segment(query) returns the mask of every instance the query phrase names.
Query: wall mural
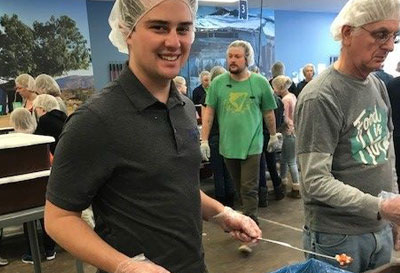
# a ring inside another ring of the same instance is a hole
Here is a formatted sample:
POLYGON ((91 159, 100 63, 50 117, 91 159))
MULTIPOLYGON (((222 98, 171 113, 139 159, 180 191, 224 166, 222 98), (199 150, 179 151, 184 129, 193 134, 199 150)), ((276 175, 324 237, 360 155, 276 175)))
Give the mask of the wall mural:
POLYGON ((203 70, 209 70, 214 66, 219 65, 225 67, 227 62, 225 58, 227 48, 230 43, 235 40, 245 40, 251 43, 255 52, 255 63, 264 75, 269 76, 271 66, 275 59, 275 23, 273 10, 251 8, 248 12, 248 19, 244 20, 238 19, 239 15, 238 6, 228 7, 200 6, 198 10, 196 22, 196 38, 191 50, 191 53, 188 62, 182 72, 182 75, 187 78, 188 88, 190 92, 199 84, 198 77, 199 73, 203 70))
POLYGON ((67 1, 42 0, 38 1, 25 0, 17 1, 1 1, 0 6, 0 82, 3 90, 13 88, 13 81, 19 74, 27 73, 35 77, 43 73, 47 74, 55 78, 60 86, 63 98, 72 106, 77 106, 94 92, 94 84, 90 50, 89 32, 86 5, 86 0, 74 0, 73 6, 67 1))

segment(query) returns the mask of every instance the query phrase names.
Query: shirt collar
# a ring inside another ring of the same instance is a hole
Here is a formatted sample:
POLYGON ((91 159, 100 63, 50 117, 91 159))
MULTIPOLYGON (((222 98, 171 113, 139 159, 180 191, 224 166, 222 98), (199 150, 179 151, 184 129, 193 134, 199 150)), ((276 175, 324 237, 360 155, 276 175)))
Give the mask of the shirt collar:
MULTIPOLYGON (((161 102, 152 95, 129 68, 128 63, 126 63, 117 81, 119 82, 129 99, 135 107, 140 111, 142 111, 149 107, 153 105, 161 102)), ((166 106, 168 109, 172 109, 174 107, 178 105, 184 105, 181 94, 179 92, 176 88, 172 80, 170 89, 169 96, 166 106)))

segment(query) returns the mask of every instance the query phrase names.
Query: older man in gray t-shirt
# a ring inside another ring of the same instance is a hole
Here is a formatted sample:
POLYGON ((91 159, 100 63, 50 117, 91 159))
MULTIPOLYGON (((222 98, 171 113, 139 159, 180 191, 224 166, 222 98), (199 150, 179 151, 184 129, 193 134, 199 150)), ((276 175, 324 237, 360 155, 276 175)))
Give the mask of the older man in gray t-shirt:
MULTIPOLYGON (((300 96, 296 107, 295 124, 297 135, 297 152, 302 173, 301 178, 301 190, 305 207, 305 223, 304 240, 305 248, 320 253, 333 256, 344 252, 355 260, 345 269, 354 272, 362 272, 390 262, 393 243, 391 228, 386 220, 399 224, 399 215, 400 197, 384 201, 377 196, 382 192, 391 192, 395 189, 394 162, 392 135, 393 127, 391 119, 391 110, 385 86, 372 72, 380 67, 397 40, 400 20, 400 3, 396 0, 350 0, 344 7, 333 23, 331 29, 334 39, 341 40, 342 46, 339 60, 306 86, 300 96)), ((340 265, 334 261, 322 259, 335 265, 340 265)))

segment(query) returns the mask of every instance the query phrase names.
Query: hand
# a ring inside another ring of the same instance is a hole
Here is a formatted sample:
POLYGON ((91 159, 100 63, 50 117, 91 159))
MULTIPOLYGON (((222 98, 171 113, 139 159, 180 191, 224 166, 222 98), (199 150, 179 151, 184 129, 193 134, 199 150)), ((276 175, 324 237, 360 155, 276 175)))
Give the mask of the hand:
POLYGON ((394 248, 397 252, 398 251, 400 250, 400 226, 399 226, 395 224, 393 224, 392 228, 393 236, 394 248))
POLYGON ((202 158, 205 161, 209 161, 210 155, 210 149, 209 145, 208 140, 203 140, 205 141, 201 141, 200 150, 201 150, 202 158))
POLYGON ((170 273, 169 271, 157 265, 146 259, 145 261, 138 261, 130 258, 125 260, 119 264, 115 273, 170 273))
POLYGON ((233 210, 229 207, 225 207, 223 212, 220 213, 213 217, 213 221, 219 224, 224 230, 229 232, 235 238, 241 241, 246 242, 253 242, 253 243, 257 242, 257 238, 262 238, 262 232, 255 222, 249 217, 239 213, 237 211, 233 210))
POLYGON ((400 197, 392 197, 394 198, 385 199, 381 201, 380 210, 380 214, 383 218, 388 220, 392 222, 397 225, 400 225, 400 197))
POLYGON ((283 136, 279 133, 274 134, 276 135, 270 135, 270 138, 267 147, 267 152, 271 153, 272 152, 273 152, 278 148, 279 144, 279 137, 283 136))

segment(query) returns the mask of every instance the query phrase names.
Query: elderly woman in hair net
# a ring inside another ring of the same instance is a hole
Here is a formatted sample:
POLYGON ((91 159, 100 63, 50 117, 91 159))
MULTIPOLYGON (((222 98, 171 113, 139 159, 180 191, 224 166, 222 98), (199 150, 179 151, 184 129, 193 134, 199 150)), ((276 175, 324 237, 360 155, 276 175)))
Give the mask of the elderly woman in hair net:
POLYGON ((20 74, 15 80, 15 84, 16 92, 17 92, 22 96, 23 100, 23 107, 25 108, 32 113, 32 104, 34 99, 36 98, 37 94, 35 91, 35 82, 32 76, 28 74, 20 74))
POLYGON ((35 130, 37 125, 36 121, 34 117, 27 109, 23 108, 17 108, 11 113, 10 117, 10 121, 11 125, 14 129, 15 132, 21 133, 32 134, 35 130))
POLYGON ((48 94, 52 96, 57 100, 59 107, 59 109, 67 115, 68 115, 67 108, 64 102, 61 97, 61 91, 59 86, 57 82, 50 76, 46 74, 42 74, 38 76, 37 76, 35 80, 35 89, 38 94, 48 94))
POLYGON ((195 108, 188 98, 179 94, 175 88, 171 88, 171 82, 187 60, 194 37, 194 21, 198 1, 190 0, 168 0, 160 1, 116 0, 109 19, 112 30, 109 37, 119 51, 129 54, 129 61, 118 79, 111 83, 71 115, 65 126, 57 147, 48 187, 45 214, 46 228, 51 236, 63 247, 79 258, 96 266, 102 272, 131 273, 206 272, 202 247, 202 219, 214 221, 236 238, 245 241, 257 241, 262 232, 252 220, 224 206, 200 191, 199 187, 198 174, 201 158, 195 108), (95 217, 95 232, 79 217, 82 210, 86 209, 91 203, 95 217))

